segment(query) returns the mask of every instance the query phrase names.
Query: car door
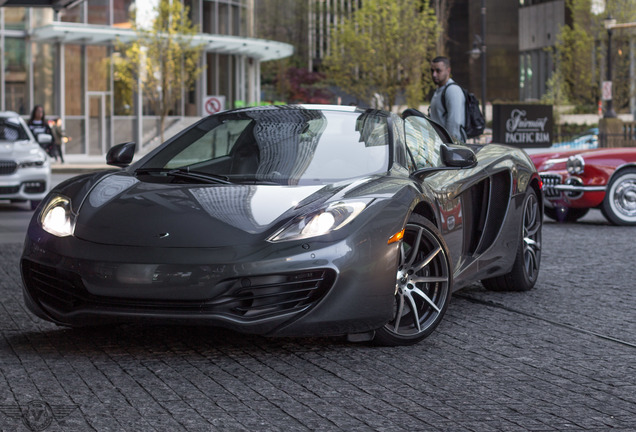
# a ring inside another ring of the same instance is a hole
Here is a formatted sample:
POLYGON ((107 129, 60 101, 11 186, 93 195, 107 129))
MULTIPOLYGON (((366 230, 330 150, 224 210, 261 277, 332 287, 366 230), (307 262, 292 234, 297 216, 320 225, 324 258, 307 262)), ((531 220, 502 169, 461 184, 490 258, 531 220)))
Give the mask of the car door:
POLYGON ((405 132, 408 150, 411 154, 415 170, 431 170, 430 174, 421 177, 423 186, 432 191, 436 197, 439 213, 438 227, 442 233, 449 247, 457 276, 471 265, 493 244, 500 230, 510 200, 511 175, 509 167, 497 166, 499 158, 486 154, 497 153, 495 145, 492 152, 480 146, 475 146, 477 164, 472 166, 459 168, 446 166, 449 161, 444 161, 444 148, 465 150, 470 147, 454 143, 443 128, 421 115, 412 115, 405 118, 405 132))
POLYGON ((426 183, 428 188, 434 192, 438 206, 439 214, 437 224, 448 245, 453 263, 459 263, 464 249, 464 212, 463 204, 464 198, 463 191, 460 186, 464 178, 470 175, 470 170, 445 170, 441 150, 445 140, 452 143, 450 136, 439 134, 445 132, 441 127, 439 132, 426 118, 414 115, 404 118, 406 144, 412 159, 412 171, 427 169, 441 169, 424 177, 421 182, 426 183))

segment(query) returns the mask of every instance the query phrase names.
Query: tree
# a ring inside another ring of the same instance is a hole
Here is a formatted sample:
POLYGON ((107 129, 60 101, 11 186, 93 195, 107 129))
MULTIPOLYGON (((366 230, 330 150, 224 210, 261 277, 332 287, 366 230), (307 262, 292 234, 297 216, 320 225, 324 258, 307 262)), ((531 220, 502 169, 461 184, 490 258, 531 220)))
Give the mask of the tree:
POLYGON ((423 91, 433 87, 429 76, 425 72, 431 55, 434 51, 438 33, 438 27, 434 13, 428 1, 414 0, 365 0, 360 8, 354 11, 350 17, 346 17, 332 32, 332 45, 330 53, 325 60, 327 77, 343 90, 361 99, 369 101, 375 99, 382 108, 389 109, 397 103, 398 97, 404 93, 408 106, 418 106, 422 101, 423 91))
MULTIPOLYGON (((634 28, 617 28, 613 30, 612 39, 612 72, 613 90, 612 88, 614 109, 618 111, 625 110, 630 108, 630 98, 633 102, 636 97, 636 69, 634 69, 636 62, 636 36, 634 28)), ((616 19, 618 24, 632 23, 636 22, 636 9, 634 6, 634 0, 608 0, 606 4, 606 11, 600 18, 602 19, 609 15, 616 19)), ((603 29, 604 38, 603 51, 603 57, 606 61, 607 36, 607 31, 603 29)))
POLYGON ((599 58, 596 54, 594 33, 588 30, 598 26, 591 13, 590 0, 567 0, 566 6, 570 11, 572 18, 572 24, 564 26, 559 34, 555 45, 554 58, 556 66, 555 74, 559 78, 552 80, 549 84, 548 93, 561 94, 571 102, 580 105, 594 106, 599 94, 599 70, 597 66, 599 58), (560 88, 550 88, 550 84, 559 86, 560 88))
POLYGON ((449 39, 448 34, 448 26, 450 15, 450 11, 455 0, 432 0, 432 2, 436 15, 439 28, 439 32, 436 44, 436 51, 438 55, 447 55, 447 43, 449 39))
MULTIPOLYGON (((199 61, 203 48, 193 45, 193 36, 198 32, 188 17, 188 9, 178 0, 159 0, 158 5, 154 8, 153 19, 149 27, 142 26, 133 18, 132 27, 137 35, 136 40, 128 44, 118 43, 118 54, 114 61, 115 76, 120 86, 142 92, 143 96, 150 107, 160 118, 160 131, 162 143, 164 139, 165 118, 174 110, 184 91, 192 89, 200 72, 199 61)), ((122 94, 126 94, 125 90, 121 90, 122 94)))
MULTIPOLYGON (((562 94, 569 102, 579 106, 596 107, 596 103, 600 98, 600 82, 606 79, 607 32, 603 25, 603 19, 609 15, 615 18, 618 23, 632 22, 636 20, 636 10, 633 6, 633 0, 608 0, 604 11, 598 15, 594 15, 590 0, 567 0, 566 5, 572 18, 571 24, 563 27, 557 39, 554 55, 556 78, 549 81, 548 92, 552 94, 562 94)), ((616 109, 625 108, 628 104, 632 91, 629 84, 634 80, 629 71, 629 32, 614 30, 612 40, 613 101, 616 109)))
POLYGON ((261 85, 273 99, 279 99, 289 102, 293 101, 292 95, 294 90, 286 78, 295 69, 306 67, 309 62, 308 41, 308 32, 309 0, 300 1, 296 0, 269 0, 255 2, 256 15, 259 17, 255 22, 256 37, 294 44, 294 52, 292 56, 287 58, 261 63, 261 85))

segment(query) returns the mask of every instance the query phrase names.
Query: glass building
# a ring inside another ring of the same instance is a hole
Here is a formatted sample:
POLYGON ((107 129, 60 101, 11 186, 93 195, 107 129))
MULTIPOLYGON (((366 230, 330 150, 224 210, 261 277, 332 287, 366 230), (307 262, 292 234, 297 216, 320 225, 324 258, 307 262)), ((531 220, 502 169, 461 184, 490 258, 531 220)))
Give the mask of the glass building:
MULTIPOLYGON (((143 94, 131 95, 121 91, 109 61, 115 53, 115 42, 135 39, 135 33, 130 27, 135 7, 139 18, 141 10, 151 10, 158 0, 80 0, 57 12, 52 8, 0 7, 0 110, 11 110, 27 117, 35 104, 43 105, 48 118, 55 116, 61 117, 70 141, 65 144, 65 156, 101 156, 114 144, 132 140, 138 143, 138 152, 144 153, 158 143, 158 118, 143 101, 143 94)), ((194 119, 207 114, 205 103, 212 96, 225 103, 221 108, 229 109, 238 106, 260 103, 260 62, 287 57, 294 53, 291 45, 273 41, 253 38, 254 0, 181 0, 189 8, 191 22, 201 30, 194 39, 205 47, 201 62, 204 71, 191 92, 183 90, 181 100, 173 109, 166 123, 166 136, 170 136, 170 129, 180 129, 194 119)))

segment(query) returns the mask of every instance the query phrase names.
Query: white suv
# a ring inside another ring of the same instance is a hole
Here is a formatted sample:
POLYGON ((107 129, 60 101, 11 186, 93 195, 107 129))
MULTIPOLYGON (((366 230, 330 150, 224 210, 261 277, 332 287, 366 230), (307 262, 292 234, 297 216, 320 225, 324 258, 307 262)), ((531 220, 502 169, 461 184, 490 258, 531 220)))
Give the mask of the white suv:
POLYGON ((52 138, 49 134, 39 134, 36 140, 25 122, 16 112, 0 112, 0 200, 11 200, 11 202, 21 202, 30 201, 31 209, 34 210, 47 193, 50 187, 51 179, 51 169, 48 155, 38 142, 48 146, 52 138))

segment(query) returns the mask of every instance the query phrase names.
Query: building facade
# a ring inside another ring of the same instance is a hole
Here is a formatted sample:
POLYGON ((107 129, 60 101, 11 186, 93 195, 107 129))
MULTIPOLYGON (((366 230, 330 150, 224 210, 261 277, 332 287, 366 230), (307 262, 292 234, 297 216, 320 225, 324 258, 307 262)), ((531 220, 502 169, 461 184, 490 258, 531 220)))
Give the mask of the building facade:
MULTIPOLYGON (((70 140, 63 149, 67 156, 102 156, 111 146, 120 142, 133 141, 138 142, 138 151, 144 152, 157 143, 158 121, 151 109, 143 103, 143 94, 124 98, 118 91, 118 82, 110 63, 117 41, 127 42, 136 38, 130 22, 134 15, 140 20, 141 12, 151 10, 158 0, 85 0, 72 3, 69 7, 58 10, 50 8, 0 7, 0 110, 11 110, 27 117, 35 104, 44 105, 47 117, 61 116, 70 140)), ((178 127, 180 118, 206 115, 205 100, 212 95, 225 102, 225 109, 260 102, 260 62, 287 57, 293 53, 292 45, 252 37, 254 7, 253 0, 182 0, 190 11, 190 19, 201 30, 194 38, 197 44, 205 46, 201 62, 204 72, 199 78, 193 91, 183 91, 180 103, 175 106, 167 125, 178 127)))
POLYGON ((566 23, 566 5, 564 0, 534 2, 526 0, 522 4, 519 10, 519 93, 520 99, 524 101, 533 100, 539 100, 547 92, 547 83, 555 68, 553 60, 552 48, 556 45, 558 33, 566 23))

